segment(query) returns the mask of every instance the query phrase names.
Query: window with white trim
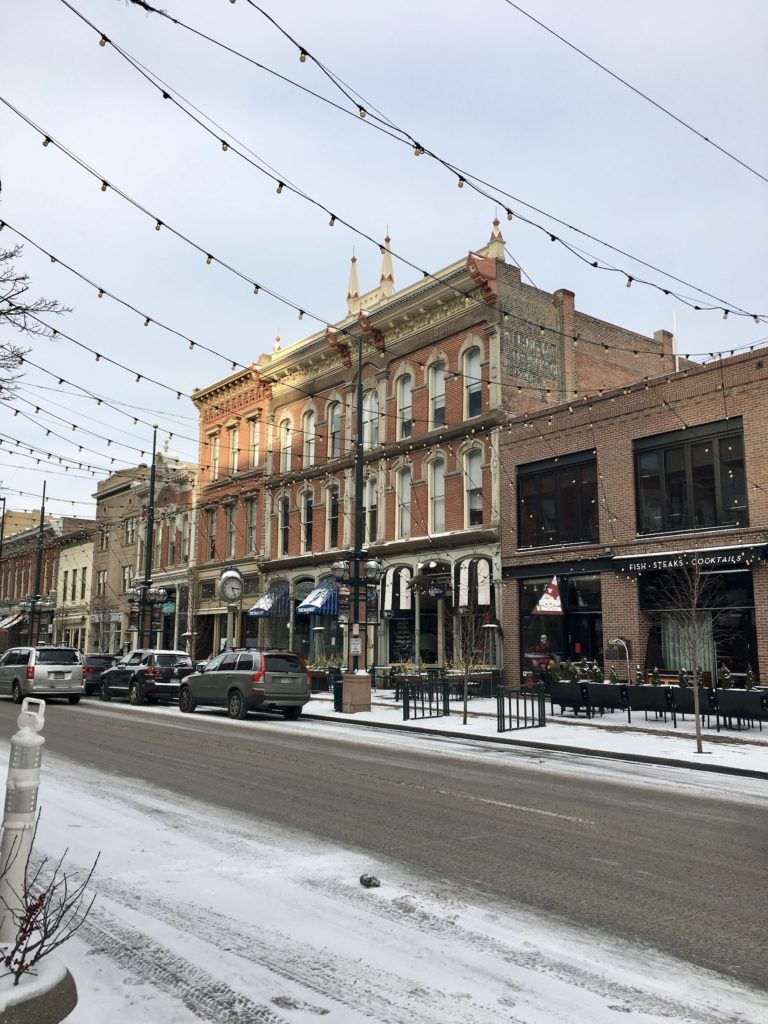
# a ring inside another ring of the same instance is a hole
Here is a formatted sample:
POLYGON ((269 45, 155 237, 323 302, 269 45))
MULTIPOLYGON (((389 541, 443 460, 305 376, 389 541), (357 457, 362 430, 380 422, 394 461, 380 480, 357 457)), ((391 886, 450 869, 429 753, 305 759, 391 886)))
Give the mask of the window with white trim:
POLYGON ((482 525, 483 521, 482 468, 482 453, 480 449, 472 449, 464 455, 465 510, 465 522, 466 526, 482 525))
POLYGON ((445 426, 445 364, 441 361, 432 364, 429 371, 430 429, 436 429, 445 426))
POLYGON ((280 472, 288 472, 291 468, 291 461, 292 447, 290 421, 288 418, 281 420, 278 432, 280 456, 280 472))
POLYGON ((288 555, 289 545, 289 524, 290 506, 288 497, 281 497, 278 502, 278 555, 283 556, 288 555))
POLYGON ((340 494, 338 485, 333 485, 326 490, 326 546, 330 549, 339 547, 339 512, 340 494))
POLYGON ((234 427, 229 431, 230 457, 230 464, 229 469, 230 475, 237 474, 239 467, 239 428, 234 427))
POLYGON ((367 390, 363 397, 363 448, 366 450, 379 444, 379 402, 377 390, 367 390))
POLYGON ((246 500, 246 544, 248 553, 254 553, 257 549, 257 499, 254 497, 246 500))
POLYGON ((218 434, 209 435, 209 452, 210 478, 212 481, 218 479, 219 473, 219 465, 220 439, 218 434))
POLYGON ((249 420, 249 463, 250 467, 255 467, 259 464, 260 458, 260 431, 261 423, 260 418, 254 418, 249 420))
POLYGON ((310 467, 314 465, 315 461, 316 433, 316 413, 311 410, 304 413, 302 426, 303 434, 303 463, 304 467, 310 467))
POLYGON ((465 417, 470 418, 481 415, 482 409, 481 353, 479 347, 473 347, 464 353, 463 364, 465 399, 465 417))
POLYGON ((305 553, 312 551, 313 533, 313 497, 312 492, 308 491, 302 495, 301 514, 302 544, 302 551, 305 553))
POLYGON ((340 457, 341 451, 341 407, 339 402, 335 401, 330 403, 327 408, 328 453, 328 458, 336 458, 340 457))
POLYGON ((395 491, 396 497, 396 539, 409 539, 411 530, 411 470, 407 466, 397 471, 395 491))
POLYGON ((442 456, 429 461, 429 529, 431 533, 445 532, 445 460, 442 456))
POLYGON ((375 543, 377 534, 377 515, 378 485, 375 477, 372 477, 365 481, 364 490, 363 517, 364 515, 363 530, 364 543, 368 545, 375 543))
POLYGON ((398 439, 409 438, 412 433, 412 379, 409 374, 405 374, 398 379, 396 388, 397 392, 397 433, 398 439))
POLYGON ((236 505, 234 503, 226 505, 226 558, 232 558, 235 556, 236 538, 236 505))

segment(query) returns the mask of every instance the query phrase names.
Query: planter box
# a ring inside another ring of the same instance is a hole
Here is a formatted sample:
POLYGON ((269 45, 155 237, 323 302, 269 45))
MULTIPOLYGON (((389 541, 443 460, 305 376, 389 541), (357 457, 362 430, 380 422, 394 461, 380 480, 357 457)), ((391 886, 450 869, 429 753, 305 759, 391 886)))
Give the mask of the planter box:
POLYGON ((342 678, 342 713, 355 714, 353 713, 367 712, 371 711, 371 679, 369 673, 345 673, 342 678))
POLYGON ((63 963, 54 956, 46 956, 38 965, 36 975, 26 975, 17 986, 11 986, 8 978, 2 980, 0 991, 0 1024, 57 1024, 70 1015, 77 1003, 77 990, 73 977, 63 963))

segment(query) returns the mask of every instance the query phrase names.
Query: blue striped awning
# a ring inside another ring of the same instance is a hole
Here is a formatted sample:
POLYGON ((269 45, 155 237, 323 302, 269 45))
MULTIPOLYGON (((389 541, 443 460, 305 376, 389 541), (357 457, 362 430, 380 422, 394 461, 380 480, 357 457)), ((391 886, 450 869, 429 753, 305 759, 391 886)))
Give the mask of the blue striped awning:
POLYGON ((338 611, 337 589, 335 583, 328 583, 314 589, 296 608, 296 614, 309 615, 336 615, 338 611))
POLYGON ((247 615, 255 617, 283 617, 287 618, 289 610, 288 595, 288 583, 284 581, 273 586, 248 610, 247 615))

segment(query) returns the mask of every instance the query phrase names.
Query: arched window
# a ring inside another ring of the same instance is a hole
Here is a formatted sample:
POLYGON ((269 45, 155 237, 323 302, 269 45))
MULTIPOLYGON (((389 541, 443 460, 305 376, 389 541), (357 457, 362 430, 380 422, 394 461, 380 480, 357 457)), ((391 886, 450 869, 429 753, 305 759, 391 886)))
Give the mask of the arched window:
POLYGON ((302 553, 312 552, 313 530, 313 496, 311 491, 307 491, 302 495, 301 510, 302 553))
POLYGON ((229 456, 230 463, 229 468, 230 475, 234 475, 238 472, 239 464, 239 429, 235 427, 229 430, 230 451, 229 456))
POLYGON ((209 451, 209 458, 210 478, 211 482, 219 478, 219 465, 220 439, 218 434, 213 434, 208 437, 209 451))
POLYGON ((429 376, 430 418, 429 429, 436 429, 445 425, 445 364, 441 361, 433 364, 430 369, 429 376))
POLYGON ((327 488, 326 495, 326 545, 328 549, 339 547, 339 489, 338 485, 333 485, 327 488))
POLYGON ((366 450, 379 444, 379 408, 378 393, 374 390, 365 391, 363 398, 363 446, 366 450))
POLYGON ((303 463, 304 467, 310 467, 314 465, 315 459, 316 421, 316 417, 315 412, 310 410, 304 414, 302 427, 303 433, 303 463))
POLYGON ((411 529, 411 469, 406 467, 397 471, 396 478, 396 539, 409 539, 411 529))
POLYGON ((432 460, 429 464, 429 529, 431 533, 445 532, 445 459, 441 457, 432 460))
POLYGON ((480 449, 473 449, 466 453, 464 460, 465 514, 465 526, 481 525, 483 521, 482 468, 482 453, 480 449))
POLYGON ((280 472, 288 472, 291 468, 291 435, 290 420, 286 418, 281 421, 278 429, 280 456, 280 472))
POLYGON ((289 546, 289 497, 281 497, 278 503, 278 555, 283 556, 288 554, 289 546))
POLYGON ((397 425, 398 439, 411 437, 412 431, 412 378, 408 373, 398 378, 397 387, 397 425))
POLYGON ((375 543, 377 532, 377 515, 378 487, 376 478, 372 477, 365 482, 364 489, 364 502, 363 509, 364 519, 363 530, 364 544, 370 544, 375 543))
POLYGON ((464 362, 465 416, 469 418, 481 415, 482 409, 481 353, 479 348, 475 347, 468 350, 464 355, 463 364, 464 362))
POLYGON ((341 407, 339 402, 335 401, 330 403, 327 408, 328 456, 328 458, 336 458, 340 457, 341 451, 341 407))

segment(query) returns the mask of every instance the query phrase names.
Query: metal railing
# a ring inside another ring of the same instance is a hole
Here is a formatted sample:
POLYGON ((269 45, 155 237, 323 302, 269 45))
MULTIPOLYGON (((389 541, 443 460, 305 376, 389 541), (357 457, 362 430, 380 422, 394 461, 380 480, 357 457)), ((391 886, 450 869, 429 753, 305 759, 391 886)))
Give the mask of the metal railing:
POLYGON ((450 715, 449 701, 450 695, 450 685, 445 679, 439 680, 407 681, 403 683, 402 690, 403 721, 448 716, 450 715))
POLYGON ((497 715, 497 732, 503 732, 531 728, 545 727, 546 723, 546 697, 543 686, 539 686, 533 690, 509 689, 499 686, 496 691, 497 715))

